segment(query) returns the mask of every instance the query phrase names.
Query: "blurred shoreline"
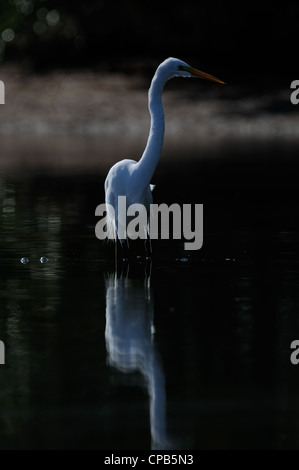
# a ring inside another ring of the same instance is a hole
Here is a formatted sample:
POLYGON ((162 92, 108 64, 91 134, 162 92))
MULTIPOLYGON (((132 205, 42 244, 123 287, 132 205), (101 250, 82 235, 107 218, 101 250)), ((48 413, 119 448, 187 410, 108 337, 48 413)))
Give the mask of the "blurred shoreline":
MULTIPOLYGON (((143 76, 101 72, 56 70, 45 74, 30 74, 16 65, 4 65, 0 77, 5 84, 5 105, 0 106, 0 124, 1 150, 0 169, 23 167, 56 168, 91 168, 105 169, 123 157, 139 158, 146 143, 150 122, 147 106, 147 92, 150 81, 143 76)), ((196 149, 211 153, 220 146, 233 146, 256 145, 279 144, 285 147, 297 145, 299 141, 299 111, 290 101, 290 90, 251 90, 233 83, 221 86, 202 81, 177 79, 167 83, 163 95, 166 123, 166 129, 163 153, 175 156, 196 149)))

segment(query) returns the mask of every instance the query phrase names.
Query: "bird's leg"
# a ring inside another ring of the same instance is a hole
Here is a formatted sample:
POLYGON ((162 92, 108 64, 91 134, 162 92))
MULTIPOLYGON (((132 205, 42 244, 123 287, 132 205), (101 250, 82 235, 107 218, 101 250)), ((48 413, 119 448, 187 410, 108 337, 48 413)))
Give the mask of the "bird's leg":
POLYGON ((152 265, 152 260, 149 258, 146 259, 144 274, 145 274, 145 279, 146 297, 148 301, 150 298, 150 281, 152 265))
POLYGON ((117 271, 117 263, 118 265, 117 260, 117 250, 118 252, 117 247, 117 240, 116 238, 115 247, 115 261, 116 273, 117 271))
POLYGON ((128 259, 128 244, 126 239, 121 239, 119 240, 121 245, 122 251, 122 257, 123 261, 127 261, 128 259))
POLYGON ((145 252, 146 259, 149 260, 152 258, 152 250, 151 241, 148 234, 144 242, 145 252))

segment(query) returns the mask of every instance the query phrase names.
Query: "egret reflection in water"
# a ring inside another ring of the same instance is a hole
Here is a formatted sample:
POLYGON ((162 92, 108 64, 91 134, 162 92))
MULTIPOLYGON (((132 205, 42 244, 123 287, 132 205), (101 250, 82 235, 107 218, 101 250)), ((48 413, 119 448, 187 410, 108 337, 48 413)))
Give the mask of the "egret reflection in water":
POLYGON ((106 279, 106 325, 105 334, 108 359, 108 364, 127 374, 137 372, 141 374, 150 399, 150 421, 152 448, 159 449, 173 447, 166 435, 166 400, 164 375, 159 356, 156 350, 153 335, 154 328, 153 324, 154 312, 153 292, 150 286, 150 277, 134 278, 123 275, 119 277, 114 272, 106 279))

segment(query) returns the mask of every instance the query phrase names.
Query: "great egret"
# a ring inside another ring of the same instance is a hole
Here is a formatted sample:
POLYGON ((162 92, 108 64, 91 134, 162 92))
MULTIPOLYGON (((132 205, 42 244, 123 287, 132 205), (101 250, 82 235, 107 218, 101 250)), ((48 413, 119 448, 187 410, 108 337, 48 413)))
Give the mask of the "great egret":
MULTIPOLYGON (((195 77, 214 81, 223 84, 224 82, 211 75, 193 68, 185 62, 175 58, 168 58, 159 65, 155 73, 150 86, 148 94, 148 105, 151 118, 151 122, 149 135, 146 147, 141 158, 138 162, 130 159, 124 159, 115 164, 110 170, 105 181, 105 198, 107 210, 106 221, 110 233, 109 238, 119 239, 123 250, 123 256, 126 260, 126 239, 119 233, 124 233, 124 227, 127 223, 127 218, 123 220, 122 214, 118 207, 118 196, 126 196, 126 204, 127 208, 134 203, 142 204, 146 209, 148 215, 150 206, 152 203, 152 188, 150 182, 158 162, 163 144, 164 132, 164 114, 162 102, 162 93, 165 83, 170 79, 174 77, 195 77)), ((150 245, 147 235, 145 242, 146 255, 148 258, 150 245)), ((148 226, 143 228, 148 233, 148 226)))

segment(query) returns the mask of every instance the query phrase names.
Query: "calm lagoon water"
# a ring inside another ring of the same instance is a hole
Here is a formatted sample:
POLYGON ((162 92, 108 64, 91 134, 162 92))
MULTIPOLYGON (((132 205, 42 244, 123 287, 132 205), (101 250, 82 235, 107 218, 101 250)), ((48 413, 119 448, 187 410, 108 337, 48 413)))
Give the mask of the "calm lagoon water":
POLYGON ((113 247, 95 239, 95 207, 103 201, 104 172, 73 174, 50 174, 26 170, 1 173, 0 178, 0 212, 1 234, 0 261, 0 338, 5 344, 5 365, 0 365, 0 449, 272 449, 299 448, 299 367, 290 362, 290 343, 299 337, 299 284, 297 167, 293 151, 281 158, 270 156, 261 149, 250 152, 242 161, 235 158, 195 160, 174 163, 171 167, 162 161, 156 176, 155 202, 204 203, 204 246, 198 252, 185 252, 181 241, 156 241, 153 246, 154 257, 151 267, 135 256, 144 255, 138 245, 129 267, 120 267, 115 274, 113 247))

